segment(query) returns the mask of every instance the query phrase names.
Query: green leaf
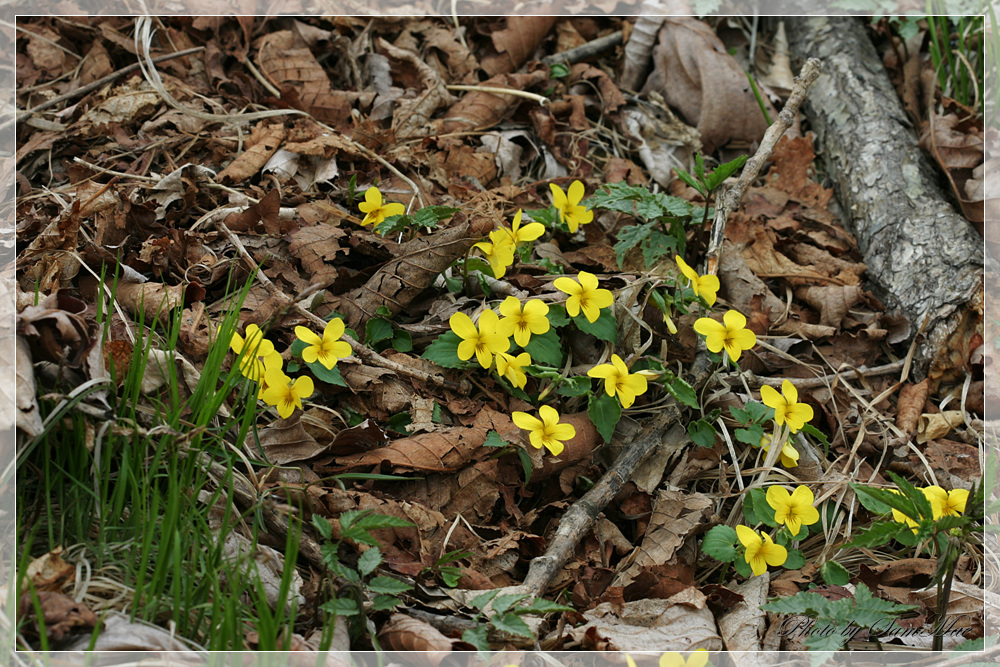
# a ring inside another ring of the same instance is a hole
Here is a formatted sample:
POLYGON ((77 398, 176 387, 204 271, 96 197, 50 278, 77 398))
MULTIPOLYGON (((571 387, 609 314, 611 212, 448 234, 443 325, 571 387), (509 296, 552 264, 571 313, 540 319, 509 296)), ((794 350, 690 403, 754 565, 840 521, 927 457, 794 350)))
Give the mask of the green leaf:
POLYGON ((745 521, 748 526, 753 527, 761 523, 762 522, 755 512, 755 506, 754 499, 751 493, 745 493, 742 502, 742 510, 745 521))
POLYGON ((529 220, 540 223, 549 228, 554 230, 559 224, 559 215, 555 207, 551 206, 545 209, 523 210, 523 220, 529 220))
POLYGON ((738 428, 734 429, 734 436, 736 440, 755 447, 759 447, 764 434, 764 430, 762 426, 758 424, 753 424, 746 428, 738 428))
POLYGON ((599 339, 613 343, 617 341, 617 322, 609 307, 600 309, 598 319, 593 322, 589 322, 582 312, 576 316, 572 318, 577 327, 585 333, 593 335, 599 339))
POLYGON ((829 585, 845 586, 850 581, 850 575, 846 568, 835 561, 831 560, 825 562, 820 569, 820 573, 825 583, 829 585))
POLYGON ((401 604, 401 600, 395 596, 389 595, 377 595, 372 602, 372 610, 377 611, 390 610, 401 604))
POLYGON ((407 583, 391 577, 383 576, 378 576, 368 581, 367 586, 369 590, 375 593, 394 595, 403 593, 412 589, 411 585, 407 583))
POLYGON ((714 447, 716 436, 716 432, 712 424, 704 420, 696 420, 688 424, 688 432, 691 439, 696 445, 703 447, 714 447))
POLYGON ((373 546, 379 546, 379 542, 373 537, 369 531, 355 527, 351 527, 341 531, 341 535, 342 539, 349 539, 359 543, 367 544, 373 546))
POLYGON ((743 167, 749 156, 743 155, 727 163, 722 164, 715 168, 706 178, 706 184, 709 190, 713 191, 720 185, 730 176, 743 167))
POLYGON ((561 342, 558 334, 555 329, 551 328, 545 333, 540 335, 533 334, 528 344, 524 349, 530 355, 532 360, 543 364, 555 367, 561 366, 563 359, 563 351, 561 342))
POLYGON ((850 542, 844 547, 875 548, 881 546, 896 538, 903 531, 912 534, 909 528, 904 524, 894 521, 880 521, 863 530, 850 542))
POLYGON ((733 562, 734 569, 742 576, 748 579, 753 576, 751 565, 747 562, 743 553, 739 553, 736 557, 733 562))
POLYGON ((534 637, 530 627, 517 615, 513 613, 506 613, 499 617, 495 616, 489 622, 497 629, 506 633, 528 638, 534 637))
POLYGON ((738 422, 744 425, 750 424, 751 420, 748 412, 742 409, 738 408, 734 406, 729 406, 729 410, 732 417, 738 422))
POLYGON ((393 334, 392 324, 387 320, 380 317, 375 317, 368 320, 366 324, 366 330, 365 339, 368 345, 392 338, 393 334))
POLYGON ((774 417, 774 410, 762 403, 752 401, 745 404, 744 408, 752 421, 758 423, 768 421, 774 417))
POLYGON ((311 519, 313 525, 317 531, 324 539, 328 540, 332 539, 332 527, 327 519, 322 517, 317 514, 314 514, 311 519))
POLYGON ((536 598, 531 604, 526 606, 515 609, 513 613, 520 614, 541 614, 561 612, 567 612, 574 611, 574 608, 541 598, 536 598))
POLYGON ((379 548, 373 547, 362 553, 358 560, 357 569, 362 576, 366 576, 372 573, 382 562, 382 555, 379 548))
POLYGON ((483 446, 501 448, 508 446, 510 443, 506 441, 495 431, 490 430, 487 434, 487 436, 483 446))
POLYGON ((395 330, 392 337, 391 346, 396 350, 400 352, 409 352, 413 350, 412 338, 409 332, 402 330, 395 330))
POLYGON ((702 552, 715 559, 724 562, 731 562, 735 560, 737 556, 736 545, 738 541, 738 537, 735 529, 727 525, 718 525, 709 530, 705 535, 701 547, 702 552))
POLYGON ((533 463, 529 453, 524 448, 518 447, 517 451, 525 476, 525 482, 527 483, 531 478, 533 471, 533 463))
POLYGON ((647 238, 654 228, 655 223, 649 223, 645 224, 633 225, 619 230, 617 234, 618 242, 613 246, 619 267, 623 266, 625 256, 630 250, 638 245, 647 238))
POLYGON ((487 653, 490 649, 488 638, 488 628, 484 624, 480 626, 470 629, 464 631, 461 636, 463 641, 474 646, 479 651, 487 653))
POLYGON ((460 209, 443 206, 430 206, 421 209, 410 215, 404 214, 389 216, 381 223, 375 226, 374 231, 383 236, 401 232, 411 228, 435 228, 439 222, 454 215, 460 209))
POLYGON ((464 367, 466 363, 458 358, 457 349, 462 340, 458 335, 451 331, 448 331, 440 336, 427 347, 422 356, 422 358, 433 362, 445 368, 457 368, 464 367))
POLYGON ((887 474, 903 493, 904 496, 913 502, 916 508, 919 513, 919 517, 909 514, 910 517, 916 519, 922 518, 933 519, 933 512, 930 502, 923 492, 918 489, 909 482, 897 474, 891 471, 887 471, 887 474))
POLYGON ((787 552, 787 557, 786 562, 782 565, 785 569, 792 570, 798 570, 806 564, 806 559, 800 550, 794 549, 789 549, 787 552))
POLYGON ((703 197, 707 197, 708 192, 703 184, 702 184, 690 174, 684 170, 676 166, 674 169, 680 179, 700 193, 703 197))
POLYGON ((830 614, 830 601, 817 593, 809 592, 800 592, 795 595, 777 599, 768 603, 761 605, 760 609, 778 614, 787 614, 802 615, 812 618, 828 618, 830 614))
POLYGON ((412 418, 409 412, 403 412, 395 414, 386 421, 386 429, 400 434, 407 435, 408 431, 404 428, 408 425, 412 423, 412 418))
POLYGON ((453 566, 444 566, 439 568, 439 573, 444 584, 449 587, 453 588, 457 586, 462 576, 461 569, 453 566))
POLYGON ((501 614, 506 612, 514 605, 528 597, 528 594, 503 594, 499 595, 493 599, 492 610, 494 614, 501 614))
POLYGON ((828 448, 830 444, 827 436, 812 425, 807 423, 803 427, 801 431, 814 437, 821 443, 828 448))
POLYGON ((563 305, 550 305, 546 316, 550 323, 551 327, 560 327, 566 325, 571 321, 563 305))
POLYGON ((665 234, 657 228, 652 230, 647 238, 641 245, 644 263, 647 268, 654 266, 661 258, 674 254, 683 249, 679 247, 677 238, 669 234, 665 234))
POLYGON ((917 609, 917 605, 905 605, 873 596, 871 591, 864 583, 859 583, 856 589, 854 597, 854 608, 851 613, 850 617, 853 623, 862 627, 872 627, 879 621, 888 617, 893 617, 917 609))
POLYGON ((332 598, 321 606, 322 610, 328 613, 344 617, 353 616, 360 613, 357 604, 354 599, 340 598, 332 598))
POLYGON ((920 519, 913 503, 907 498, 887 490, 874 488, 869 486, 851 482, 850 486, 854 491, 859 502, 868 510, 878 514, 888 514, 894 508, 914 519, 920 519))
POLYGON ((681 403, 695 409, 700 407, 697 399, 697 395, 693 387, 683 379, 675 376, 672 380, 664 383, 665 388, 681 403))
POLYGON ((849 636, 836 627, 817 635, 815 625, 812 634, 804 640, 803 645, 811 651, 838 651, 842 649, 849 638, 849 636))
POLYGON ((309 345, 306 342, 299 339, 296 339, 290 346, 291 353, 293 356, 301 358, 303 350, 309 345))
POLYGON ((779 526, 775 518, 775 511, 766 500, 766 492, 762 489, 756 488, 750 490, 749 494, 753 500, 753 511, 757 518, 763 523, 770 527, 775 528, 779 526))
POLYGON ((622 410, 617 398, 609 396, 602 391, 599 396, 591 396, 588 407, 588 415, 602 437, 606 442, 610 442, 616 426, 622 414, 622 410))
POLYGON ((339 368, 336 364, 332 369, 328 369, 318 361, 310 363, 306 363, 306 365, 313 375, 319 380, 328 384, 346 387, 348 387, 342 376, 339 368))
POLYGON ((703 155, 699 152, 700 153, 695 153, 695 175, 700 181, 704 182, 705 178, 704 165, 703 155))
POLYGON ((574 376, 566 379, 557 390, 557 394, 565 396, 579 396, 587 394, 592 390, 592 378, 588 376, 574 376))
POLYGON ((563 78, 569 75, 570 71, 569 67, 563 63, 553 63, 550 67, 550 78, 563 78))
POLYGON ((405 519, 389 515, 378 514, 370 513, 358 519, 355 524, 356 527, 366 530, 376 530, 390 528, 406 528, 415 527, 415 524, 405 519))
POLYGON ((500 594, 500 589, 495 589, 479 595, 472 599, 470 604, 481 611, 485 609, 493 599, 495 597, 500 594))

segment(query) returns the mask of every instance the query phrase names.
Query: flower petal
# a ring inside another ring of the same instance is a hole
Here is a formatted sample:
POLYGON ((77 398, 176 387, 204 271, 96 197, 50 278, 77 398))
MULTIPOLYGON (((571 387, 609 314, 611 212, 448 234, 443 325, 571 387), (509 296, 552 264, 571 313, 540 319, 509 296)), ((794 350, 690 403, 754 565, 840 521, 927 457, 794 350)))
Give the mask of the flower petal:
POLYGON ((557 185, 553 183, 550 183, 550 188, 552 195, 554 206, 561 211, 567 207, 567 200, 566 193, 557 185))
POLYGON ((598 289, 599 285, 599 281, 595 275, 585 271, 580 271, 577 278, 584 292, 592 292, 598 289))
POLYGON ((673 652, 666 652, 659 658, 659 667, 685 667, 685 662, 683 658, 679 653, 673 652))
MULTIPOLYGON (((521 301, 516 297, 512 296, 508 296, 499 306, 499 313, 507 317, 520 317, 522 313, 521 301)), ((528 310, 526 306, 524 310, 528 310)))
POLYGON ((798 394, 797 390, 792 383, 788 379, 784 379, 782 383, 782 392, 790 405, 798 402, 798 394))
POLYGON ((548 405, 544 405, 539 408, 539 415, 545 427, 549 427, 554 426, 559 423, 560 416, 556 409, 548 405))
POLYGON ((736 530, 739 541, 747 548, 754 547, 759 547, 762 541, 760 535, 752 529, 743 525, 737 525, 736 530))
POLYGON ((469 360, 476 353, 477 343, 478 343, 477 339, 467 339, 469 340, 464 340, 457 346, 457 354, 460 360, 465 361, 469 360))
POLYGON ((561 441, 567 441, 573 439, 576 435, 576 429, 572 424, 566 423, 561 423, 551 427, 550 426, 549 433, 551 437, 561 441))
POLYGON ((306 327, 300 326, 296 326, 294 330, 298 339, 303 341, 310 345, 319 345, 322 341, 321 337, 306 327))
POLYGON ((594 367, 587 371, 587 375, 594 378, 612 378, 617 377, 618 373, 612 364, 602 364, 594 367))
POLYGON ((709 658, 709 654, 707 650, 703 648, 699 648, 692 652, 688 658, 686 665, 686 667, 705 667, 709 658))
POLYGON ((574 206, 578 205, 585 195, 586 193, 584 184, 580 180, 575 180, 569 186, 567 194, 567 198, 570 205, 574 206))
POLYGON ((698 281, 699 277, 696 271, 686 263, 684 259, 680 255, 676 255, 675 260, 683 275, 694 283, 698 281))
POLYGON ((648 382, 645 376, 635 373, 637 374, 631 374, 624 378, 623 383, 625 388, 627 389, 636 396, 644 394, 648 388, 648 382))
POLYGON ((337 341, 345 334, 345 322, 341 318, 335 317, 328 322, 324 330, 323 337, 326 341, 337 341))
POLYGON ((512 413, 512 420, 516 426, 522 429, 531 431, 543 429, 544 425, 540 420, 527 413, 520 411, 516 411, 512 413))
POLYGON ((302 375, 296 379, 292 388, 297 397, 302 398, 309 398, 314 392, 315 387, 312 378, 306 375, 302 375))
POLYGON ((460 337, 466 340, 473 339, 478 339, 479 332, 469 316, 464 313, 455 313, 449 319, 449 323, 452 330, 460 337))
POLYGON ((704 317, 696 320, 692 328, 698 333, 704 336, 719 334, 725 335, 725 327, 720 323, 710 318, 704 317))
POLYGON ((760 390, 762 403, 766 406, 775 409, 785 406, 785 400, 782 395, 777 392, 774 388, 767 385, 763 385, 760 390))
POLYGON ((555 278, 552 285, 557 289, 571 296, 580 295, 584 290, 583 286, 577 281, 567 277, 555 278))
POLYGON ((745 328, 747 323, 746 317, 740 312, 731 309, 724 314, 723 321, 725 326, 731 333, 745 328))

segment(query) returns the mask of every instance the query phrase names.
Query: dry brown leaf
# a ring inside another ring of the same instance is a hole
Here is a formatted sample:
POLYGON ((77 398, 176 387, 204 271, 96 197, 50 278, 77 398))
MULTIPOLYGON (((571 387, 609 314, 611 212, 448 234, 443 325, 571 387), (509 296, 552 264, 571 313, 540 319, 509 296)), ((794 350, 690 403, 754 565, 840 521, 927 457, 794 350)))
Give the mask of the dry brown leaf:
POLYGON ((764 634, 766 614, 760 608, 767 600, 769 585, 769 572, 762 575, 753 577, 742 584, 730 585, 731 591, 742 596, 743 600, 732 606, 719 617, 718 625, 727 651, 752 651, 756 652, 761 650, 761 640, 764 634))
POLYGON ((15 425, 31 438, 40 434, 43 429, 43 424, 36 398, 36 386, 31 354, 27 341, 23 336, 17 335, 16 339, 15 356, 15 394, 18 413, 15 425))
POLYGON ((83 316, 88 307, 84 302, 71 296, 68 290, 60 290, 46 297, 39 304, 24 308, 18 316, 18 331, 31 345, 33 358, 78 367, 84 355, 90 347, 91 342, 87 323, 83 316))
POLYGON ((188 300, 192 303, 196 301, 193 297, 204 296, 204 290, 194 284, 184 285, 169 285, 153 282, 140 283, 118 282, 115 294, 116 301, 130 314, 137 318, 141 315, 146 323, 157 321, 166 321, 173 309, 184 305, 188 300))
POLYGON ((310 277, 312 284, 329 285, 338 277, 339 273, 336 264, 342 261, 352 250, 341 243, 348 236, 348 232, 339 227, 325 224, 311 226, 304 226, 290 233, 288 250, 291 255, 300 260, 302 268, 310 277))
POLYGON ((102 135, 113 125, 123 126, 150 118, 162 104, 159 94, 146 82, 140 78, 134 77, 125 84, 115 89, 112 95, 83 115, 79 122, 85 135, 96 136, 102 135))
POLYGON ((403 614, 396 613, 391 616, 389 620, 378 633, 379 640, 390 650, 399 651, 417 651, 424 652, 421 656, 421 662, 425 662, 431 667, 435 667, 452 652, 452 640, 447 637, 434 627, 425 622, 403 614))
POLYGON ((917 384, 907 383, 900 389, 897 406, 896 426, 907 436, 912 436, 916 431, 918 419, 923 412, 929 389, 929 379, 926 378, 917 384))
POLYGON ((259 42, 257 61, 263 74, 278 88, 296 97, 304 109, 318 120, 335 125, 346 123, 350 119, 351 105, 347 99, 334 95, 326 72, 306 45, 303 39, 291 30, 282 30, 265 35, 259 42))
POLYGON ((691 587, 666 600, 650 599, 627 602, 617 609, 611 603, 603 603, 582 615, 589 621, 584 625, 569 629, 569 634, 589 649, 638 652, 691 651, 701 648, 711 651, 723 650, 723 642, 716 629, 714 618, 706 603, 706 598, 696 587, 691 587))
MULTIPOLYGON (((658 43, 654 50, 654 70, 643 87, 643 92, 658 91, 670 106, 678 110, 685 121, 697 128, 701 135, 704 153, 710 153, 732 142, 749 145, 759 142, 767 126, 744 72, 709 26, 702 21, 685 17, 667 17, 660 31, 658 43)), ((769 108, 773 118, 777 112, 769 108)))
POLYGON ((862 300, 862 291, 860 285, 850 285, 838 286, 831 285, 827 286, 811 286, 796 290, 796 295, 805 301, 820 313, 820 325, 838 328, 852 307, 862 300))
POLYGON ((257 204, 252 205, 243 211, 230 213, 224 220, 224 224, 233 232, 262 232, 268 235, 280 236, 288 231, 286 224, 282 222, 279 216, 280 206, 280 193, 277 189, 269 191, 257 204))
POLYGON ((217 175, 216 180, 221 183, 240 183, 259 173, 264 166, 281 145, 286 133, 284 125, 279 123, 268 124, 260 123, 253 128, 246 145, 246 150, 238 156, 217 175))
MULTIPOLYGON (((84 602, 77 602, 68 596, 58 592, 42 591, 37 594, 39 604, 42 610, 45 630, 50 640, 59 641, 72 632, 88 632, 99 622, 96 615, 84 602)), ((35 613, 35 607, 32 601, 32 594, 26 593, 20 597, 18 608, 22 614, 27 614, 29 626, 37 637, 39 633, 39 625, 35 613)))
POLYGON ((944 437, 952 430, 964 422, 964 413, 960 410, 952 410, 939 413, 924 414, 919 418, 917 426, 916 439, 917 444, 921 444, 944 437))
POLYGON ((778 141, 770 160, 774 163, 773 171, 776 175, 773 181, 769 182, 771 186, 788 194, 792 199, 808 206, 825 209, 828 205, 833 193, 833 189, 825 188, 815 181, 815 155, 812 137, 810 136, 792 138, 787 136, 778 141))
POLYGON ((571 69, 569 80, 572 85, 585 80, 595 86, 600 94, 601 109, 607 113, 614 113, 624 106, 626 101, 620 89, 604 70, 586 63, 577 63, 571 69))
POLYGON ((59 42, 61 38, 59 34, 47 27, 39 25, 33 25, 28 33, 29 37, 28 43, 25 48, 33 63, 39 69, 62 75, 65 64, 66 54, 54 44, 59 42))
POLYGON ((67 584, 75 581, 75 566, 65 562, 61 557, 63 550, 61 546, 45 554, 32 560, 27 567, 27 575, 36 591, 59 591, 67 584))
MULTIPOLYGON (((325 452, 326 447, 316 442, 314 438, 306 432, 300 419, 301 413, 296 411, 291 417, 277 420, 263 428, 259 432, 259 441, 268 462, 280 466, 313 458, 325 452)), ((252 434, 248 436, 244 448, 252 453, 256 453, 255 440, 252 434)))
POLYGON ((561 415, 561 422, 573 425, 576 431, 575 437, 564 443, 565 447, 558 457, 552 455, 546 450, 533 448, 529 443, 527 433, 520 430, 511 441, 521 441, 535 466, 529 482, 534 483, 547 479, 579 462, 589 460, 602 441, 600 436, 586 412, 570 414, 561 415))
POLYGON ((657 491, 647 531, 639 548, 634 552, 616 584, 623 585, 630 583, 642 568, 648 568, 668 563, 692 532, 698 530, 713 513, 715 502, 701 493, 662 489, 657 491))
MULTIPOLYGON (((501 495, 498 482, 503 472, 497 460, 486 460, 477 462, 460 470, 456 473, 433 474, 425 475, 423 479, 408 483, 399 490, 400 497, 411 499, 441 513, 449 519, 461 515, 471 520, 474 515, 484 526, 493 516, 493 510, 501 495)), ((515 477, 511 482, 515 484, 519 482, 515 477)))
MULTIPOLYGON (((483 91, 471 91, 464 94, 444 115, 437 127, 438 133, 447 133, 488 129, 498 124, 516 109, 525 99, 520 97, 483 91)), ((528 73, 499 74, 480 84, 485 87, 525 91, 549 79, 547 68, 528 73)))
POLYGON ((516 71, 535 51, 559 18, 558 16, 507 16, 506 27, 498 30, 492 30, 490 34, 495 52, 487 55, 481 59, 481 66, 488 76, 516 71))

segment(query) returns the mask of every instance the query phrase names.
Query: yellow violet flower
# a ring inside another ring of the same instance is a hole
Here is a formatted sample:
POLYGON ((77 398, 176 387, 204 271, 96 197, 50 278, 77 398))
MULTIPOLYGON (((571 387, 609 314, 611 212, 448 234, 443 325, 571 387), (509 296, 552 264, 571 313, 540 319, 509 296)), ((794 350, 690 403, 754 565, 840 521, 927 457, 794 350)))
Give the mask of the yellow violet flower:
POLYGON ((533 222, 527 224, 521 227, 522 215, 522 210, 519 209, 513 219, 510 231, 505 228, 501 230, 509 235, 515 247, 531 241, 535 240, 544 234, 545 228, 541 223, 533 222))
POLYGON ((611 364, 602 364, 594 367, 587 372, 587 376, 605 379, 605 392, 612 397, 617 395, 623 408, 628 408, 632 406, 637 396, 645 393, 648 387, 647 379, 641 374, 630 374, 628 368, 620 357, 616 354, 611 354, 611 364))
POLYGON ((746 547, 745 558, 750 565, 754 575, 758 576, 766 572, 768 565, 777 566, 784 564, 787 559, 787 549, 783 546, 774 543, 769 535, 765 534, 761 535, 747 526, 739 525, 736 528, 737 535, 741 543, 746 547))
POLYGON ((263 358, 263 362, 264 370, 259 382, 258 399, 262 401, 264 393, 267 389, 268 385, 266 380, 268 372, 274 370, 281 372, 283 361, 280 353, 276 353, 263 358))
POLYGON ((405 213, 405 206, 400 203, 383 203, 383 197, 379 189, 374 186, 370 186, 365 192, 365 201, 359 204, 360 211, 366 214, 361 223, 364 226, 371 224, 377 225, 381 223, 388 217, 405 213))
POLYGON ((807 404, 798 402, 798 394, 796 389, 790 381, 786 379, 782 382, 782 395, 773 388, 766 385, 761 387, 761 399, 765 405, 775 410, 775 421, 779 427, 786 422, 791 432, 796 432, 804 427, 814 416, 813 408, 807 404))
MULTIPOLYGON (((797 462, 800 456, 798 452, 791 443, 790 440, 786 439, 782 450, 779 454, 779 460, 782 465, 787 468, 797 467, 797 462)), ((761 440, 760 445, 766 453, 769 450, 771 439, 768 435, 764 435, 761 440)))
POLYGON ((507 268, 514 263, 515 247, 510 233, 504 229, 491 231, 489 235, 491 242, 478 242, 473 246, 481 251, 493 270, 494 277, 499 278, 504 276, 507 268))
POLYGON ((920 489, 928 499, 932 507, 934 520, 944 516, 956 516, 964 513, 968 499, 969 491, 964 489, 954 489, 947 491, 940 487, 935 485, 920 489))
POLYGON ((681 654, 674 652, 667 652, 662 655, 659 660, 659 667, 705 667, 708 661, 709 655, 708 651, 702 647, 692 652, 689 656, 686 661, 681 654))
POLYGON ((529 439, 532 446, 539 449, 545 447, 554 455, 559 455, 564 449, 563 441, 571 440, 576 434, 575 426, 568 424, 559 423, 560 415, 552 406, 541 406, 538 419, 524 412, 516 411, 512 413, 512 421, 520 428, 529 431, 529 439))
POLYGON ((798 534, 801 527, 816 524, 819 520, 819 512, 813 505, 815 498, 813 492, 806 486, 800 485, 790 494, 781 486, 775 485, 768 488, 766 499, 768 503, 775 511, 775 521, 786 526, 793 536, 798 534))
MULTIPOLYGON (((894 520, 900 523, 904 523, 911 528, 913 533, 918 533, 918 522, 898 509, 892 508, 892 515, 894 520)), ((928 499, 932 506, 932 511, 936 512, 937 510, 934 506, 935 503, 927 493, 925 489, 920 489, 928 499)), ((896 489, 890 489, 889 492, 902 496, 902 492, 896 489)))
POLYGON ((307 398, 312 395, 314 388, 313 380, 307 375, 299 376, 293 383, 289 377, 279 370, 272 369, 266 373, 266 380, 268 387, 263 396, 265 403, 275 406, 282 418, 287 418, 297 409, 302 409, 302 398, 307 398))
POLYGON ((580 225, 592 222, 594 213, 579 203, 585 195, 585 188, 582 182, 578 180, 570 184, 567 194, 555 183, 550 183, 550 189, 552 194, 553 204, 559 212, 560 220, 566 223, 571 233, 575 233, 580 225))
POLYGON ((523 390, 526 384, 526 375, 523 367, 531 363, 530 355, 525 351, 515 357, 504 352, 498 352, 496 355, 496 366, 498 374, 510 381, 512 385, 523 390))
POLYGON ((693 326, 694 330, 705 337, 707 348, 714 353, 720 352, 724 349, 733 361, 738 361, 742 351, 752 348, 756 343, 756 335, 746 328, 746 317, 736 310, 730 310, 725 313, 722 324, 710 318, 699 318, 693 326))
POLYGON ((252 381, 260 381, 265 370, 264 360, 277 355, 279 369, 281 360, 280 353, 276 352, 272 342, 263 338, 263 334, 258 325, 251 324, 246 327, 246 338, 241 337, 238 333, 234 332, 230 344, 231 350, 240 356, 239 365, 241 374, 252 381))
POLYGON ((704 298, 705 302, 710 306, 714 305, 720 285, 719 277, 712 275, 700 276, 693 268, 688 265, 682 257, 676 255, 675 260, 683 275, 691 281, 691 287, 698 296, 704 298))
POLYGON ((588 321, 592 323, 600 317, 600 309, 611 306, 614 300, 612 293, 608 290, 600 288, 598 279, 592 274, 584 271, 580 271, 576 280, 566 277, 557 278, 553 283, 556 288, 569 295, 566 304, 566 310, 570 316, 575 317, 582 312, 588 321))
POLYGON ((474 354, 482 367, 488 369, 492 362, 493 354, 500 352, 505 352, 511 347, 508 337, 498 332, 499 318, 497 314, 491 310, 487 310, 480 316, 478 329, 473 323, 470 317, 463 313, 455 313, 450 317, 449 322, 451 328, 462 340, 457 349, 458 356, 462 361, 469 360, 474 354))
POLYGON ((347 342, 339 340, 344 335, 345 327, 344 321, 339 318, 334 318, 328 322, 321 337, 306 327, 295 326, 296 337, 309 345, 302 352, 302 358, 307 363, 313 363, 318 362, 330 371, 336 366, 338 359, 349 357, 351 353, 351 346, 347 342))
POLYGON ((537 299, 528 300, 522 308, 520 300, 513 296, 508 296, 499 306, 500 314, 504 316, 500 321, 499 332, 508 337, 513 336, 516 344, 522 347, 527 345, 532 334, 540 335, 549 331, 551 325, 546 315, 550 309, 545 303, 537 299))

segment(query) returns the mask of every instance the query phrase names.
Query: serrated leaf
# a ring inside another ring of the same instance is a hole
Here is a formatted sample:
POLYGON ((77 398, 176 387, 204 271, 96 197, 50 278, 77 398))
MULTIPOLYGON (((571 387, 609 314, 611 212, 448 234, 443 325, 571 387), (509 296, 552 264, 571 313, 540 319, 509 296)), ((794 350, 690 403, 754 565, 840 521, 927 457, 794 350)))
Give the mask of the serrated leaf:
POLYGON ((641 244, 644 264, 647 268, 652 267, 663 257, 674 254, 683 250, 683 248, 679 246, 677 238, 671 235, 665 234, 656 227, 650 233, 646 240, 641 244))
POLYGON ((873 596, 870 589, 864 583, 859 583, 855 591, 854 600, 855 604, 851 616, 852 623, 864 627, 871 627, 881 620, 890 617, 895 617, 918 608, 916 605, 905 605, 873 596))
POLYGON ((917 519, 924 518, 933 518, 933 511, 929 500, 923 493, 908 481, 892 471, 886 471, 888 475, 902 492, 904 496, 914 503, 914 505, 919 513, 919 517, 911 514, 911 518, 917 519))
POLYGON ((451 330, 441 335, 426 348, 421 358, 431 361, 436 364, 445 368, 457 368, 464 367, 466 362, 459 359, 457 350, 459 345, 463 340, 451 330))
POLYGON ((617 424, 620 419, 622 412, 621 406, 616 398, 602 392, 597 396, 591 396, 588 406, 588 415, 605 442, 610 442, 617 424))
POLYGON ((789 549, 787 552, 787 557, 786 562, 782 565, 785 569, 792 570, 798 570, 806 564, 806 559, 800 550, 794 549, 789 549))
POLYGON ((749 156, 743 155, 729 162, 720 165, 713 170, 705 179, 707 187, 711 191, 715 190, 721 184, 730 176, 743 167, 749 156))
POLYGON ((314 514, 311 520, 313 525, 317 531, 324 539, 329 540, 332 538, 332 527, 327 519, 314 514))
POLYGON ((702 542, 701 549, 705 554, 717 560, 724 562, 731 562, 735 560, 737 556, 736 545, 738 541, 738 537, 734 528, 726 525, 718 525, 709 530, 705 535, 702 542))
POLYGON ((910 500, 902 496, 886 490, 873 488, 866 485, 851 482, 849 486, 853 489, 859 502, 868 510, 878 514, 889 514, 893 508, 912 518, 918 519, 916 508, 910 500))
POLYGON ((366 530, 356 527, 353 527, 342 530, 341 535, 342 539, 349 539, 359 543, 361 543, 373 546, 379 546, 379 542, 366 530))
POLYGON ((487 434, 487 438, 482 445, 489 447, 502 448, 508 446, 510 443, 505 440, 495 431, 490 430, 487 434))
POLYGON ((760 609, 778 614, 784 614, 803 615, 811 618, 828 617, 830 601, 817 593, 807 592, 800 592, 795 595, 782 598, 761 605, 760 609))
POLYGON ((404 528, 415 527, 415 524, 405 519, 389 515, 377 514, 368 514, 356 520, 355 527, 370 531, 391 528, 404 528))
POLYGON ((513 613, 522 614, 544 614, 549 613, 574 611, 574 608, 541 598, 536 598, 530 605, 515 609, 513 613))
POLYGON ((625 255, 649 236, 653 229, 655 223, 647 223, 626 227, 618 231, 617 236, 618 240, 613 247, 616 255, 618 266, 622 268, 625 255))
POLYGON ((489 622, 496 628, 506 633, 528 638, 535 637, 527 623, 517 615, 513 613, 506 613, 499 617, 495 616, 489 622))
POLYGON ((593 322, 588 321, 582 312, 576 316, 572 318, 577 327, 583 332, 594 336, 601 340, 613 343, 617 342, 617 322, 609 307, 600 309, 598 319, 593 322))
POLYGON ((530 356, 533 361, 555 367, 561 366, 563 359, 563 351, 561 342, 558 333, 555 329, 551 328, 543 334, 533 334, 527 345, 524 349, 530 356))
POLYGON ((444 206, 427 206, 415 212, 413 215, 414 226, 435 228, 439 222, 451 217, 461 209, 457 208, 444 206))
POLYGON ((702 184, 693 176, 684 170, 676 167, 674 169, 680 179, 700 193, 703 197, 707 196, 708 192, 702 184))
POLYGON ((462 640, 474 646, 478 651, 487 652, 490 650, 488 638, 488 628, 484 625, 466 630, 462 633, 462 640))
POLYGON ((335 615, 344 617, 349 616, 353 616, 359 614, 359 610, 356 601, 352 599, 340 598, 332 598, 320 606, 322 610, 335 615))
POLYGON ((904 524, 893 521, 881 521, 873 524, 854 537, 855 538, 844 547, 873 548, 884 545, 897 536, 902 531, 910 532, 910 529, 904 524))
POLYGON ((407 583, 391 577, 383 576, 378 576, 368 581, 366 585, 369 590, 378 594, 397 595, 413 589, 411 585, 407 583))
POLYGON ((825 583, 829 585, 844 586, 849 583, 850 575, 846 568, 835 561, 831 560, 825 562, 820 569, 820 573, 825 583))
POLYGON ((357 567, 358 571, 362 576, 366 576, 372 573, 382 563, 382 555, 379 548, 375 547, 369 549, 362 553, 358 560, 357 567))
POLYGON ((804 640, 803 645, 811 651, 838 651, 842 649, 850 636, 845 634, 838 628, 834 628, 821 634, 816 632, 816 626, 814 626, 812 634, 804 640))
POLYGON ((470 604, 477 609, 482 610, 500 593, 500 589, 495 589, 479 595, 472 599, 470 604))
POLYGON ((693 387, 688 382, 678 377, 676 377, 668 382, 664 383, 665 388, 681 403, 695 409, 700 407, 697 399, 697 395, 693 387))
POLYGON ((528 597, 528 594, 501 594, 493 599, 492 609, 494 614, 502 614, 509 610, 512 606, 528 597))

